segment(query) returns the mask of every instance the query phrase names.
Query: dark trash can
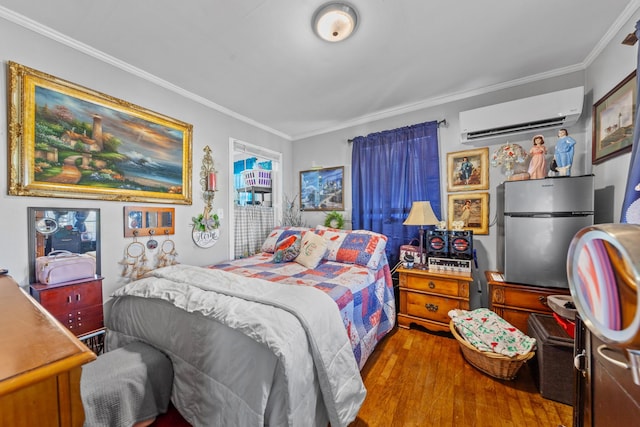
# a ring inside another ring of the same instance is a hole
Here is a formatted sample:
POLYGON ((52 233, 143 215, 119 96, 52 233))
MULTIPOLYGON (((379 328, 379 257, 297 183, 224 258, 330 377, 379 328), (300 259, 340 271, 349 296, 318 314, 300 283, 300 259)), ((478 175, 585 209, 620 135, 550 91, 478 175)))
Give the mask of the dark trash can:
POLYGON ((528 335, 536 339, 537 343, 536 356, 529 362, 531 371, 539 391, 544 398, 570 405, 574 405, 574 376, 573 357, 574 341, 551 315, 531 314, 528 320, 528 335))

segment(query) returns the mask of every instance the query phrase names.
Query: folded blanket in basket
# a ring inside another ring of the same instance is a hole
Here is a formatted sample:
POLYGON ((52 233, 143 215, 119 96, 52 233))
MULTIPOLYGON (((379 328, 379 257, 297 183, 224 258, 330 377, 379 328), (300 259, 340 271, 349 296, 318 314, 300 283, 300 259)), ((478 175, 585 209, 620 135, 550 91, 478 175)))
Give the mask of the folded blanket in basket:
POLYGON ((510 357, 520 354, 527 354, 533 349, 536 343, 535 339, 528 336, 510 324, 495 313, 485 308, 480 308, 472 311, 460 310, 450 310, 449 315, 461 336, 480 351, 494 352, 500 354, 510 357))

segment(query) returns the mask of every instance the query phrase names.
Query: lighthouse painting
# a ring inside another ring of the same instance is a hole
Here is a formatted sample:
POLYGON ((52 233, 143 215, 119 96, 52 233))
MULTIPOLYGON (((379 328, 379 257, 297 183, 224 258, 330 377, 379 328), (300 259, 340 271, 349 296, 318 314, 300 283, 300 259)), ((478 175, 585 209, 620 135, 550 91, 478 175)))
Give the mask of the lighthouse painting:
POLYGON ((174 203, 191 204, 191 148, 192 126, 188 124, 14 63, 10 63, 10 87, 15 108, 10 108, 10 142, 12 155, 10 193, 17 195, 174 203))

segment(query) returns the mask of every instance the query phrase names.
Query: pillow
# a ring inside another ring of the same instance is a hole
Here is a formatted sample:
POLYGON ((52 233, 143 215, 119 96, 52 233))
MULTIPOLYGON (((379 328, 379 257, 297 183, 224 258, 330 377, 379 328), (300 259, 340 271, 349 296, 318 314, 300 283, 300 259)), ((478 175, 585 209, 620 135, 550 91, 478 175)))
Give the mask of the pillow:
POLYGON ((303 235, 311 229, 307 227, 280 226, 274 228, 270 234, 268 235, 261 248, 262 252, 274 253, 276 249, 277 244, 282 240, 287 237, 293 235, 303 235))
POLYGON ((323 237, 314 233, 305 233, 301 243, 300 254, 295 259, 296 262, 310 269, 316 268, 324 256, 327 249, 327 243, 323 237))
POLYGON ((387 237, 378 233, 366 230, 338 230, 326 227, 317 226, 315 233, 321 235, 326 239, 328 248, 325 257, 327 260, 360 265, 373 269, 377 269, 381 261, 386 245, 387 237))
POLYGON ((287 237, 281 240, 277 245, 276 249, 274 253, 273 262, 276 263, 281 263, 293 261, 300 253, 301 241, 301 237, 296 234, 287 237))

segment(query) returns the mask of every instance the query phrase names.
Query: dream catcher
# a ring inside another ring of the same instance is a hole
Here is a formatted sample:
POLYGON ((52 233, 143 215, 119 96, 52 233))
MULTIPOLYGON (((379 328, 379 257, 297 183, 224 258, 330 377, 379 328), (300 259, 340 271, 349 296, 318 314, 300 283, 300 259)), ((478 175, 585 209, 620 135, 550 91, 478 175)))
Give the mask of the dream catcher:
POLYGON ((137 280, 153 269, 147 266, 146 246, 140 242, 138 242, 136 237, 134 237, 134 241, 127 246, 125 251, 125 255, 122 261, 118 262, 124 267, 121 274, 122 277, 126 277, 130 280, 137 280))
POLYGON ((178 263, 176 260, 178 254, 176 250, 174 241, 167 237, 160 246, 158 250, 156 261, 156 268, 174 265, 178 263))

